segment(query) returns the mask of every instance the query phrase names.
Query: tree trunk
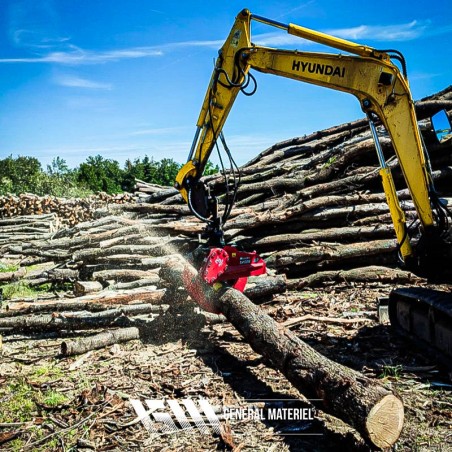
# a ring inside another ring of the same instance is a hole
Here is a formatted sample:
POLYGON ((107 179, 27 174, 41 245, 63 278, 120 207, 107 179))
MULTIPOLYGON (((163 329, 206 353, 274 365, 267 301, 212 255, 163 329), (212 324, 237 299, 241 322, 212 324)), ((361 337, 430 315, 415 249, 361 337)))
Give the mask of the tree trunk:
POLYGON ((161 277, 173 285, 183 286, 194 300, 203 308, 209 310, 218 310, 224 314, 256 352, 264 356, 273 366, 281 371, 295 387, 308 397, 321 399, 325 410, 345 421, 358 430, 364 438, 375 446, 383 448, 391 447, 399 437, 403 423, 404 413, 402 401, 392 392, 375 381, 353 370, 327 359, 301 340, 294 334, 281 326, 254 304, 243 294, 231 288, 225 287, 216 291, 205 285, 199 278, 195 269, 180 258, 162 267, 161 277))

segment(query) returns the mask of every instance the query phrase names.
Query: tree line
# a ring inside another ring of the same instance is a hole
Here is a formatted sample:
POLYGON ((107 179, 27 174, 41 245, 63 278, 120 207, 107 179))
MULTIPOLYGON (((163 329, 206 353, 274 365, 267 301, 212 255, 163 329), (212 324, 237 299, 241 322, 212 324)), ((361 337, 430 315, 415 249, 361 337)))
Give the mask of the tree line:
MULTIPOLYGON (((172 186, 175 178, 182 165, 168 158, 157 161, 147 156, 133 160, 128 159, 122 168, 117 161, 97 155, 89 157, 76 168, 69 168, 65 160, 59 157, 54 158, 44 171, 38 159, 34 157, 22 156, 14 158, 10 156, 4 159, 0 159, 0 195, 8 194, 31 193, 39 195, 50 195, 64 197, 82 197, 98 192, 113 194, 124 192, 133 192, 135 179, 166 186, 172 186)), ((217 173, 220 169, 209 162, 206 168, 205 174, 217 173)))

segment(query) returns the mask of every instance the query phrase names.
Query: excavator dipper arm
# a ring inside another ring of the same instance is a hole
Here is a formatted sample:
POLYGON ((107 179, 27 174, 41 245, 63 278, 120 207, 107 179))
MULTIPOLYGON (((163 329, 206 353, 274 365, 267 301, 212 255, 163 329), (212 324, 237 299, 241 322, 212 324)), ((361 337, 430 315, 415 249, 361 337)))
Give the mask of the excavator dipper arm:
POLYGON ((432 263, 440 263, 444 253, 445 210, 435 193, 428 159, 418 128, 414 105, 407 78, 403 56, 395 50, 379 50, 292 24, 284 24, 252 14, 244 9, 238 16, 224 44, 219 52, 197 123, 197 128, 187 161, 176 176, 175 185, 195 216, 207 223, 206 234, 209 238, 208 245, 201 254, 203 259, 200 271, 207 282, 213 284, 217 281, 231 280, 243 289, 243 278, 265 272, 265 263, 255 254, 225 246, 222 230, 222 225, 229 215, 236 194, 220 218, 218 211, 218 203, 201 179, 208 160, 218 140, 223 140, 222 129, 239 92, 249 95, 255 92, 255 80, 250 69, 349 93, 356 97, 368 119, 377 150, 383 186, 399 246, 400 253, 405 263, 415 271, 433 268, 432 263), (376 117, 381 121, 389 134, 403 174, 417 212, 422 236, 415 249, 409 236, 404 213, 401 208, 391 173, 380 146, 374 121, 376 117), (328 46, 343 53, 326 53, 276 49, 253 45, 251 39, 251 20, 282 29, 295 36, 328 46))

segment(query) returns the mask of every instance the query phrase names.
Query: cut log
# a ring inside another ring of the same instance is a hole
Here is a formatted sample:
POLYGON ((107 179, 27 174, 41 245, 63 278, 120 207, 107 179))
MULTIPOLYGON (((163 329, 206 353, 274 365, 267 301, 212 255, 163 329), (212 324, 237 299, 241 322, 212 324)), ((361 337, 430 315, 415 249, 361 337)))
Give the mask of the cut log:
POLYGON ((18 269, 19 270, 8 272, 0 272, 0 283, 3 283, 15 281, 25 276, 26 274, 26 268, 22 267, 18 269))
MULTIPOLYGON (((151 286, 148 286, 127 290, 116 291, 107 289, 94 294, 90 294, 77 298, 77 300, 80 304, 82 310, 84 304, 95 303, 99 304, 112 305, 130 304, 141 303, 160 304, 164 298, 166 291, 165 289, 160 289, 156 290, 151 286)), ((12 300, 8 302, 9 309, 14 310, 18 306, 22 306, 23 300, 12 300)), ((73 298, 66 300, 60 300, 61 303, 68 302, 74 302, 73 298)), ((24 300, 26 304, 29 300, 24 300)))
POLYGON ((74 330, 80 330, 96 328, 102 328, 112 326, 125 326, 123 321, 128 319, 125 317, 121 317, 121 313, 115 309, 110 312, 104 313, 100 316, 95 314, 83 317, 66 315, 58 315, 20 316, 0 319, 0 329, 4 334, 21 332, 24 333, 49 331, 74 330))
POLYGON ((269 296, 275 294, 281 293, 285 291, 287 287, 285 275, 272 276, 274 277, 268 276, 252 277, 249 278, 246 286, 245 295, 249 298, 256 302, 269 296))
POLYGON ((6 333, 17 332, 33 332, 50 331, 73 330, 82 330, 114 326, 126 326, 131 324, 129 316, 156 313, 162 313, 166 309, 150 304, 138 304, 115 308, 88 314, 84 312, 56 313, 49 315, 29 316, 25 315, 12 317, 0 318, 0 330, 6 333))
POLYGON ((396 250, 396 240, 376 240, 374 241, 362 242, 344 245, 330 245, 314 246, 303 248, 282 251, 274 254, 268 258, 267 262, 278 268, 290 266, 295 264, 302 265, 312 262, 334 262, 366 256, 371 256, 384 253, 390 253, 396 250))
POLYGON ((113 280, 117 282, 128 282, 145 278, 153 281, 154 285, 159 279, 156 273, 151 270, 145 270, 123 269, 112 269, 110 270, 101 270, 93 273, 93 279, 100 281, 109 281, 113 280))
POLYGON ((102 284, 100 282, 96 281, 76 281, 74 284, 74 295, 77 296, 81 296, 86 295, 91 293, 100 292, 103 288, 102 284))
POLYGON ((7 306, 6 312, 0 312, 0 318, 15 317, 22 315, 41 313, 53 313, 73 311, 86 311, 95 312, 106 311, 114 307, 129 313, 134 312, 135 306, 139 306, 140 314, 145 313, 159 313, 163 312, 167 309, 167 305, 147 303, 141 303, 126 305, 105 304, 91 301, 80 301, 80 298, 55 302, 51 300, 28 302, 17 302, 7 306), (133 310, 127 310, 129 306, 133 310))
POLYGON ((379 266, 369 266, 367 267, 360 267, 349 270, 323 271, 315 273, 290 283, 290 288, 300 288, 308 286, 311 287, 327 282, 370 282, 374 281, 395 283, 399 284, 414 283, 425 283, 426 280, 415 275, 411 272, 379 266))
POLYGON ((99 349, 114 344, 127 342, 136 339, 140 339, 139 328, 133 327, 123 328, 102 333, 92 336, 80 339, 76 341, 63 341, 61 345, 61 354, 67 357, 82 354, 91 350, 99 349))
POLYGON ((272 365, 283 373, 291 383, 307 397, 322 399, 324 410, 338 417, 356 428, 366 440, 376 447, 385 448, 391 447, 397 440, 402 430, 404 415, 403 403, 398 396, 375 380, 366 377, 358 372, 330 360, 320 354, 287 329, 283 328, 244 295, 232 288, 226 287, 215 291, 201 281, 195 269, 181 258, 170 262, 162 268, 161 277, 171 284, 184 287, 190 295, 203 309, 218 310, 224 314, 256 352, 264 356, 272 365))

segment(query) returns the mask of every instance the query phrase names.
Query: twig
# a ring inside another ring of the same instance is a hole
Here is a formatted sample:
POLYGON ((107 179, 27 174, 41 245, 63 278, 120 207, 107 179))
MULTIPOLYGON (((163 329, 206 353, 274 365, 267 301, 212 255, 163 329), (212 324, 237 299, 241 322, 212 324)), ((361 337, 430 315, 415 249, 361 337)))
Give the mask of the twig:
POLYGON ((362 318, 349 319, 341 318, 336 318, 321 316, 316 316, 308 314, 303 316, 287 320, 281 323, 284 327, 291 327, 297 325, 306 321, 313 321, 329 323, 351 324, 355 323, 359 323, 372 322, 372 319, 362 318))
POLYGON ((77 428, 85 423, 97 413, 100 409, 102 407, 109 403, 109 400, 105 401, 105 402, 98 406, 98 410, 93 411, 92 413, 74 425, 71 425, 64 429, 53 432, 50 434, 40 439, 29 444, 27 444, 26 449, 28 449, 44 442, 50 438, 56 435, 63 435, 68 433, 68 432, 77 428))

